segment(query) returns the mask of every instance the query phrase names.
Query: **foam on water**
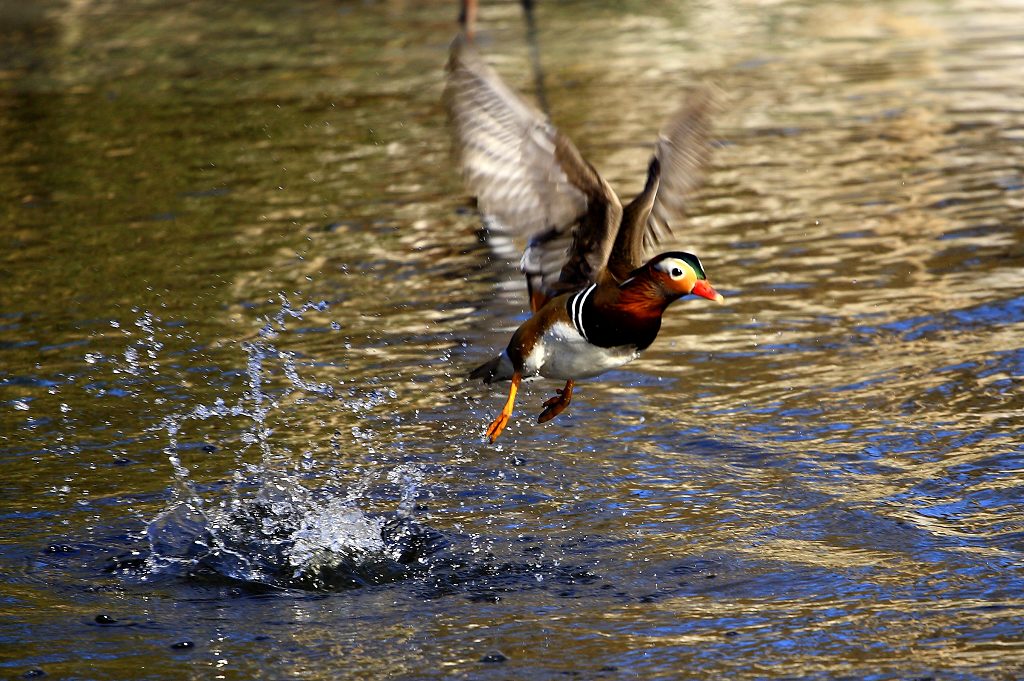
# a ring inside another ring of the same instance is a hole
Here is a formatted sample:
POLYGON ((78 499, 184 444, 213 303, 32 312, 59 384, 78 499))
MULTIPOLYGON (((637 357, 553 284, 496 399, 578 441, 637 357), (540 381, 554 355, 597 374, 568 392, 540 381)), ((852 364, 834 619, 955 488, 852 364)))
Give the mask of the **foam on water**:
MULTIPOLYGON (((323 465, 307 450, 298 464, 274 447, 272 422, 275 410, 295 392, 318 396, 342 409, 363 411, 388 399, 379 391, 340 400, 336 386, 301 376, 294 354, 273 344, 287 329, 287 323, 311 311, 326 312, 327 303, 307 303, 295 309, 283 295, 279 312, 265 320, 256 338, 240 344, 246 354, 245 389, 234 404, 222 398, 166 416, 159 425, 174 481, 173 498, 167 509, 148 523, 146 535, 149 543, 148 574, 216 578, 283 588, 339 589, 405 578, 416 564, 423 564, 437 536, 412 522, 416 497, 423 473, 416 465, 402 464, 386 471, 386 479, 399 490, 394 512, 371 513, 360 506, 378 473, 369 470, 345 488, 324 486, 321 481, 331 479, 329 465, 323 465), (259 462, 249 463, 236 451, 236 470, 229 485, 198 484, 181 456, 180 436, 186 423, 217 422, 224 426, 242 419, 240 450, 254 444, 259 450, 259 462), (284 376, 283 386, 268 390, 272 378, 284 376)), ((160 348, 153 316, 145 314, 137 325, 146 336, 125 351, 126 372, 137 377, 146 369, 158 371, 156 350, 160 348), (145 355, 147 366, 138 360, 145 355)), ((339 448, 335 439, 325 449, 339 448)), ((366 431, 354 428, 354 438, 366 431)))

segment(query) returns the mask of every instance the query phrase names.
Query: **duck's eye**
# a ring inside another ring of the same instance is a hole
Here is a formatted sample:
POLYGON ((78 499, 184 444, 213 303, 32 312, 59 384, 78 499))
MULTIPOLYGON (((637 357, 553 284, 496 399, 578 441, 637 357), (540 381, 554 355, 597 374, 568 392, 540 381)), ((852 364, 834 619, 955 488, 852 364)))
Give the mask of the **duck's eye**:
POLYGON ((670 274, 673 278, 677 278, 682 277, 683 273, 681 269, 677 267, 673 267, 670 274))

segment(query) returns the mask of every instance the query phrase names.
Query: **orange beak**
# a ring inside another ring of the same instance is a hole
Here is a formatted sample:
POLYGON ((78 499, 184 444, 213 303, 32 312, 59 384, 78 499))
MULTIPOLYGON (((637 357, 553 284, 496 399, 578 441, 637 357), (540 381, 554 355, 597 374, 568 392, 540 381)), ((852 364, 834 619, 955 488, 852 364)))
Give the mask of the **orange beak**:
POLYGON ((723 305, 725 299, 723 295, 715 291, 713 287, 705 280, 697 280, 691 292, 694 294, 716 302, 723 305))

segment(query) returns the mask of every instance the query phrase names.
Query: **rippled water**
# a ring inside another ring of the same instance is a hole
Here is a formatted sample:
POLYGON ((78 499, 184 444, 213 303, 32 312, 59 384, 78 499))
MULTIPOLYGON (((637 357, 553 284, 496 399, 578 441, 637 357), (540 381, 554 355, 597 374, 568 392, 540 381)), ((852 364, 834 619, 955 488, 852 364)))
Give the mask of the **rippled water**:
MULTIPOLYGON (((569 412, 543 427, 532 422, 556 384, 533 383, 499 446, 484 446, 481 433, 503 401, 502 390, 465 383, 463 373, 502 345, 524 315, 524 293, 513 266, 490 255, 451 161, 439 94, 454 12, 450 2, 44 2, 0 6, 0 499, 0 668, 7 677, 94 678, 861 678, 1010 679, 1024 674, 1024 417, 1024 77, 1024 6, 1016 2, 539 3, 538 45, 552 117, 623 193, 638 191, 654 134, 683 84, 713 80, 726 94, 715 157, 684 237, 729 305, 684 301, 671 309, 657 344, 626 369, 582 384, 569 412)), ((483 3, 480 48, 513 86, 529 92, 534 83, 519 3, 483 3)))

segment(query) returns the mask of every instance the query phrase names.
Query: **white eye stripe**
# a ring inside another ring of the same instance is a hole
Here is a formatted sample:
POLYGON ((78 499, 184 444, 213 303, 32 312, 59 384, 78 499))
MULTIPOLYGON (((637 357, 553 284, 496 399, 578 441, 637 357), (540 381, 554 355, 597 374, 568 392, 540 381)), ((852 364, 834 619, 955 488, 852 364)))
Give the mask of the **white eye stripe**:
POLYGON ((675 278, 678 276, 685 276, 691 272, 699 279, 703 278, 703 266, 699 258, 692 254, 685 254, 687 258, 668 257, 656 263, 655 268, 675 278), (675 271, 676 267, 681 271, 681 275, 677 275, 675 271))
POLYGON ((664 272, 674 279, 678 279, 684 277, 692 268, 686 263, 677 259, 671 259, 658 264, 658 269, 664 272))

